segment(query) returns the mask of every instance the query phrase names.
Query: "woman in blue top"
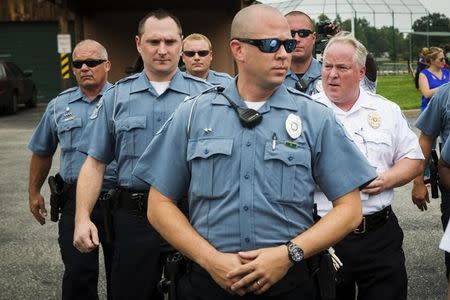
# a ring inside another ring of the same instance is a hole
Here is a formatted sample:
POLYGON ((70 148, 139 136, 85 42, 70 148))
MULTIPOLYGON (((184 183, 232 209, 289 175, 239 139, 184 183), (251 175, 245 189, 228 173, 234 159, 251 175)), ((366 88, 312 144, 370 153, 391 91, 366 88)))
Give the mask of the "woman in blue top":
POLYGON ((425 60, 428 65, 427 69, 423 69, 419 75, 419 88, 422 94, 421 111, 423 111, 427 106, 432 96, 433 96, 440 86, 450 81, 449 78, 449 69, 444 68, 445 64, 444 52, 441 48, 435 47, 431 47, 429 48, 423 48, 421 53, 425 59, 425 60))

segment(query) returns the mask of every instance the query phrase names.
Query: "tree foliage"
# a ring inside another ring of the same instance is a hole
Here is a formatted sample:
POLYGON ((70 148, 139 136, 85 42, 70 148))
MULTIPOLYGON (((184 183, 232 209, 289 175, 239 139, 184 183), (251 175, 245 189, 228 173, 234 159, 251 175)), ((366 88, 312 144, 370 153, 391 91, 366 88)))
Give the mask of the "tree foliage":
MULTIPOLYGON (((413 49, 412 56, 414 60, 418 51, 427 44, 426 36, 417 36, 405 35, 396 28, 389 26, 385 26, 378 28, 371 26, 369 22, 364 18, 355 18, 355 37, 364 44, 369 51, 373 53, 375 57, 383 57, 387 54, 391 60, 408 60, 410 57, 410 39, 412 38, 411 42, 413 49)), ((442 14, 434 13, 429 16, 425 16, 416 20, 412 26, 413 32, 436 31, 450 32, 450 19, 442 14)), ((429 46, 442 46, 450 41, 449 37, 429 37, 429 46)), ((351 31, 351 19, 342 20, 341 16, 337 15, 336 19, 332 21, 346 31, 351 31)), ((318 21, 322 22, 332 20, 327 16, 323 14, 318 17, 318 21)))

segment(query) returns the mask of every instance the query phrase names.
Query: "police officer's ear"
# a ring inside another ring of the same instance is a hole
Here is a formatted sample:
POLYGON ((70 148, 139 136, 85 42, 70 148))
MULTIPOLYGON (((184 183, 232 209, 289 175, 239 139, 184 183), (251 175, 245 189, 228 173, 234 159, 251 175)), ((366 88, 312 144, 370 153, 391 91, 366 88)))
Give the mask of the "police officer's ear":
POLYGON ((141 40, 139 36, 137 35, 136 34, 135 39, 136 47, 138 52, 141 53, 141 45, 140 47, 141 40))
POLYGON ((109 72, 111 68, 111 62, 108 60, 106 60, 105 64, 105 68, 106 72, 109 72))
POLYGON ((241 42, 235 39, 234 39, 230 41, 230 49, 236 61, 243 61, 245 56, 245 52, 241 42))

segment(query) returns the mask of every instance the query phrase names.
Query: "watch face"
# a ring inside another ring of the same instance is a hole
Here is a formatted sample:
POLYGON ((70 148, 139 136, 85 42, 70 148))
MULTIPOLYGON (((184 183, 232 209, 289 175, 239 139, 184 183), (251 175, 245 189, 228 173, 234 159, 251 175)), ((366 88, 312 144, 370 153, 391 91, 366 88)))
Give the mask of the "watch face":
POLYGON ((291 260, 294 262, 299 262, 304 258, 304 254, 301 248, 300 248, 296 245, 293 243, 289 243, 288 248, 291 260))

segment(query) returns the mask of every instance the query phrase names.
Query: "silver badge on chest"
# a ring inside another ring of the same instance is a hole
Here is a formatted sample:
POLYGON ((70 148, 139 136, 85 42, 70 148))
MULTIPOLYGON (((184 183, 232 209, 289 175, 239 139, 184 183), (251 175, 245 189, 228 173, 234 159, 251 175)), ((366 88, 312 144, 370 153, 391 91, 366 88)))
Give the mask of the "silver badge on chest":
POLYGON ((285 122, 285 127, 288 134, 292 139, 296 139, 301 136, 302 128, 302 122, 300 117, 296 115, 292 114, 289 114, 285 122))

